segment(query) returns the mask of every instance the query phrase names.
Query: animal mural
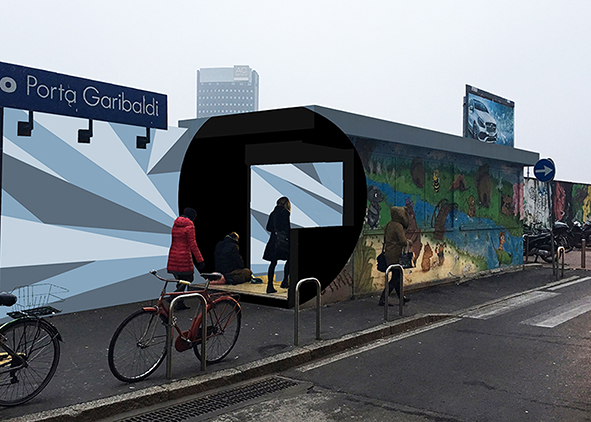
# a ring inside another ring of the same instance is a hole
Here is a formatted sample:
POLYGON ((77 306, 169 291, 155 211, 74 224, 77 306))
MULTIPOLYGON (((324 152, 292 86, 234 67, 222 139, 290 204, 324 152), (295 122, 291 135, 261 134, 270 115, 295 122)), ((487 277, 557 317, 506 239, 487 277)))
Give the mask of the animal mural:
POLYGON ((506 215, 513 215, 514 213, 513 197, 508 195, 502 195, 501 198, 501 212, 506 215))
POLYGON ((455 206, 456 205, 451 203, 446 199, 442 199, 436 206, 431 219, 431 225, 434 229, 434 235, 435 239, 439 240, 443 240, 445 231, 445 222, 448 215, 455 206))
POLYGON ((423 255, 421 263, 421 268, 423 272, 428 272, 431 268, 431 259, 433 256, 433 251, 429 243, 426 243, 425 246, 423 255))
POLYGON ((379 214, 393 206, 401 206, 406 209, 409 220, 406 236, 410 243, 414 267, 405 270, 404 281, 412 286, 504 266, 521 264, 523 257, 521 206, 523 176, 521 167, 501 166, 492 160, 476 159, 439 151, 436 154, 418 147, 397 145, 394 149, 386 143, 375 141, 365 164, 368 185, 367 230, 360 241, 354 262, 355 288, 378 289, 383 288, 383 273, 376 272, 375 259, 381 251, 383 237, 381 233, 388 221, 379 214), (360 275, 372 277, 373 281, 359 280, 360 275))
POLYGON ((433 190, 435 193, 439 193, 440 188, 439 175, 439 171, 437 170, 435 170, 433 174, 433 190))
POLYGON ((417 224, 416 215, 414 209, 414 205, 411 199, 407 198, 405 201, 404 209, 405 207, 407 214, 409 218, 409 225, 405 232, 406 236, 411 242, 410 250, 413 254, 413 266, 415 266, 419 256, 422 249, 421 234, 421 230, 417 224))
POLYGON ((480 205, 487 208, 490 206, 492 190, 493 185, 491 177, 489 173, 489 165, 484 163, 478 170, 476 180, 476 184, 480 205))
POLYGON ((410 171, 413 183, 419 188, 423 188, 425 184, 425 170, 422 159, 419 157, 414 157, 411 162, 410 171))
POLYGON ((379 225, 380 219, 380 214, 381 208, 380 203, 385 199, 382 193, 377 187, 372 185, 368 187, 367 196, 369 204, 367 208, 366 215, 366 222, 370 229, 377 229, 379 225))
POLYGON ((465 178, 463 174, 458 174, 449 189, 450 191, 457 190, 462 191, 462 192, 467 190, 468 188, 467 189, 465 178))
POLYGON ((467 201, 468 205, 468 211, 467 213, 470 218, 474 217, 476 214, 476 203, 475 199, 473 195, 469 196, 467 201))

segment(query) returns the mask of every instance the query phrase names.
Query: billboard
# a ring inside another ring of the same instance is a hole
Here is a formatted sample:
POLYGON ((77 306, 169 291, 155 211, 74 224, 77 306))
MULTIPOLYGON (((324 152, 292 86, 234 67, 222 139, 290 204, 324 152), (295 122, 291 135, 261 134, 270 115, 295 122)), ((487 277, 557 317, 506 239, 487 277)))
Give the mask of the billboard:
POLYGON ((167 129, 167 99, 166 95, 131 88, 17 65, 0 62, 0 107, 4 107, 111 122, 150 128, 167 129))
POLYGON ((487 143, 492 143, 514 147, 514 102, 479 89, 466 84, 466 94, 464 98, 464 113, 463 136, 468 138, 472 138, 487 143))

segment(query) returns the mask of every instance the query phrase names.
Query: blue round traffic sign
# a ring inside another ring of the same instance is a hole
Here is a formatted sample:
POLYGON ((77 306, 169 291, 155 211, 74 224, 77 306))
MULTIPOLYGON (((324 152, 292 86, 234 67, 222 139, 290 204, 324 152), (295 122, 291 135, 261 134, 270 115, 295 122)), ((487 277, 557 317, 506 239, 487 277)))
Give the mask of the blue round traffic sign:
POLYGON ((537 179, 542 182, 549 182, 553 180, 556 172, 555 166, 554 162, 550 159, 540 159, 534 166, 534 174, 537 179))

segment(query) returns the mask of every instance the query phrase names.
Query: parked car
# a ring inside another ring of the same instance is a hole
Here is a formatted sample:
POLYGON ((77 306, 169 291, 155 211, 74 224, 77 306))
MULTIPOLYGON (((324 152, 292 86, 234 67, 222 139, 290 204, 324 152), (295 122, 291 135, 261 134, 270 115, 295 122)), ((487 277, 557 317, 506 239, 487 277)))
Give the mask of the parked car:
POLYGON ((493 116, 492 116, 484 103, 476 99, 473 98, 469 100, 468 115, 468 127, 474 138, 488 143, 495 143, 497 139, 497 123, 493 116))

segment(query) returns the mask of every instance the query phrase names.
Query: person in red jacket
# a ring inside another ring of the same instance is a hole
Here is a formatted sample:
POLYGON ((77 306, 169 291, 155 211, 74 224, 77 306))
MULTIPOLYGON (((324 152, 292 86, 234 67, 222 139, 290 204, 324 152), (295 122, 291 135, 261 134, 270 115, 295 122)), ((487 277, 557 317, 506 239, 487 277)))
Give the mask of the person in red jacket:
MULTIPOLYGON (((194 264, 200 272, 204 266, 204 261, 196 242, 195 229, 193 221, 196 217, 196 211, 191 208, 185 208, 182 215, 176 219, 172 228, 172 241, 168 256, 167 271, 173 275, 178 280, 193 282, 194 278, 194 264)), ((186 285, 177 283, 176 291, 185 291, 186 285)))

